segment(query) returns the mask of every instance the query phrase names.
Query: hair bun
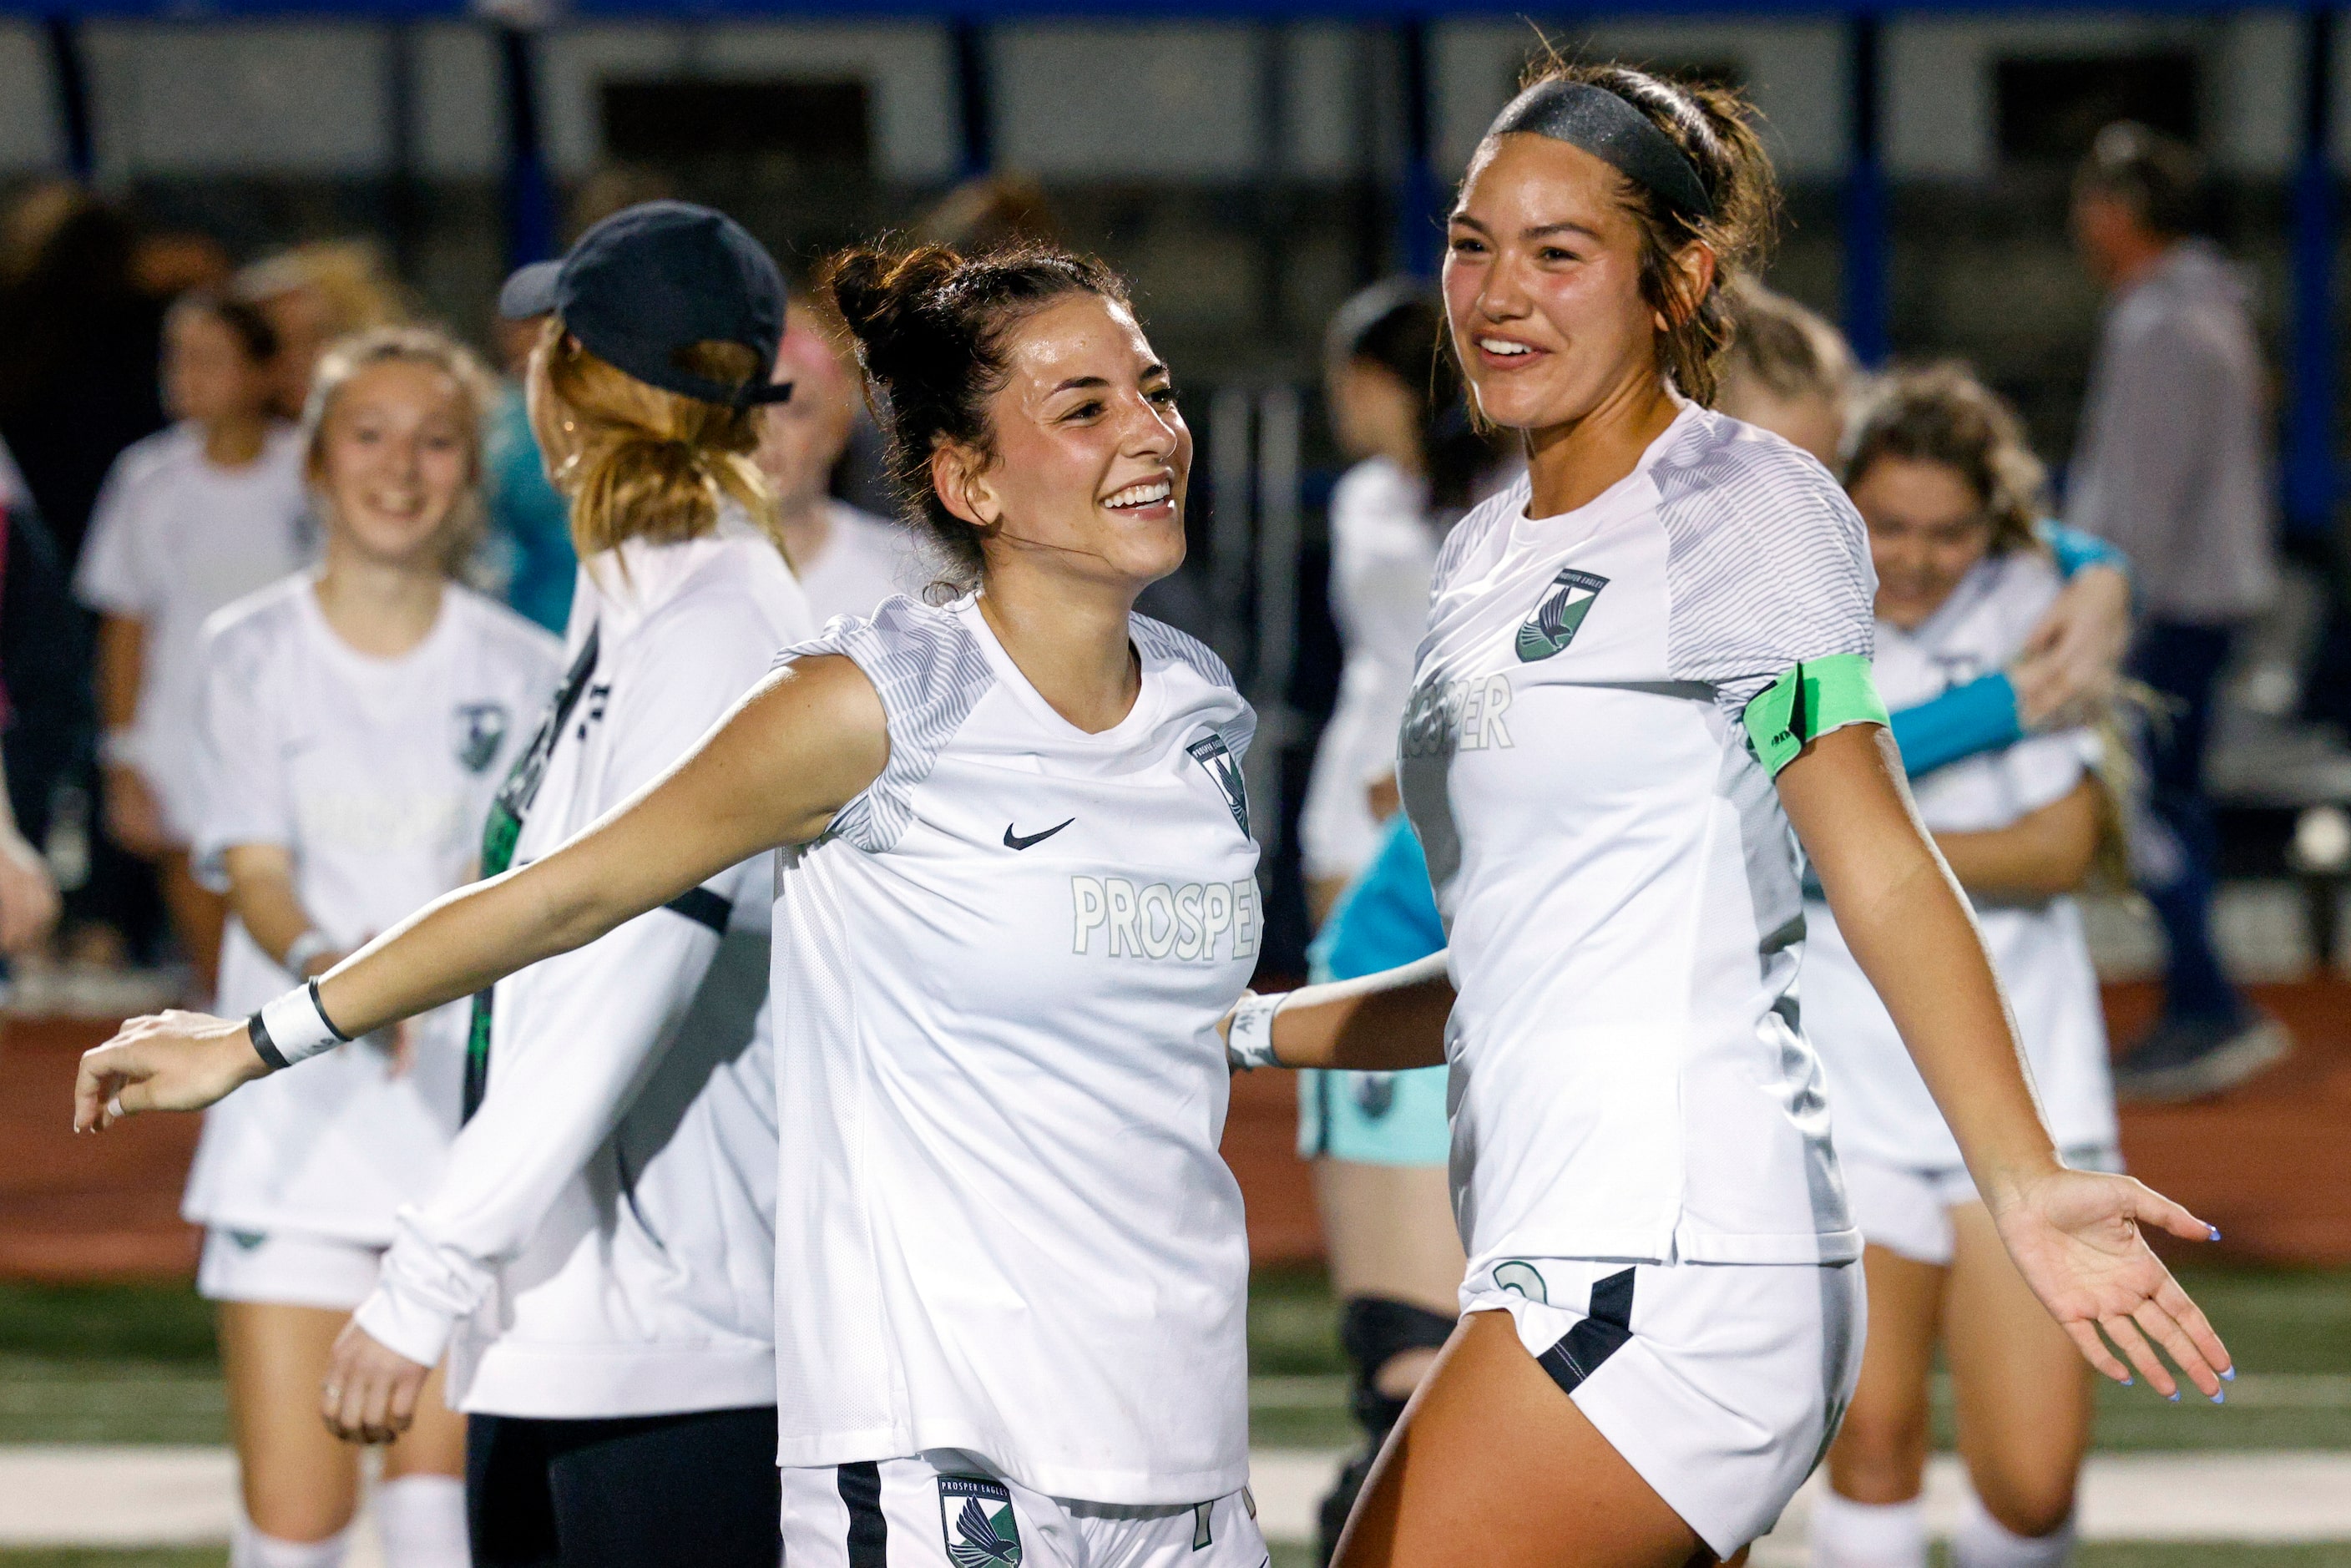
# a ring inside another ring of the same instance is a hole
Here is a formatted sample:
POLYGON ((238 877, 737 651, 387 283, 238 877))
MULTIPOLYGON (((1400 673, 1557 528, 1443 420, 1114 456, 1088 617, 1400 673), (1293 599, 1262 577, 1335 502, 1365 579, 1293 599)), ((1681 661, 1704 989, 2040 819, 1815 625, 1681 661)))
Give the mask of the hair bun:
POLYGON ((964 259, 948 246, 929 244, 897 255, 869 246, 855 247, 836 256, 825 268, 821 282, 859 345, 860 356, 870 374, 885 383, 895 380, 907 350, 923 332, 922 318, 956 273, 964 259))

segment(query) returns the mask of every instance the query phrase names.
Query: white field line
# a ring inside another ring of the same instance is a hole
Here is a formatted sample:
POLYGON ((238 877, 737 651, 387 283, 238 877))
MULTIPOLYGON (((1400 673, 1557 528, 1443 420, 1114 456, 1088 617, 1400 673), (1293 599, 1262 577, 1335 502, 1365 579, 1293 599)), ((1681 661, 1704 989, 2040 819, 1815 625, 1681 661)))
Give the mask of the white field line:
MULTIPOLYGON (((2351 1540, 2351 1452, 2282 1451, 2093 1455, 2080 1493, 2079 1521, 2083 1537, 2093 1540, 2216 1541, 2278 1542, 2351 1540)), ((1271 1450, 1252 1452, 1252 1484, 1260 1525, 1275 1540, 1311 1540, 1316 1507, 1346 1456, 1337 1451, 1271 1450)), ((1758 1545, 1754 1568, 1800 1565, 1814 1479, 1791 1505, 1778 1530, 1758 1545)), ((1930 1463, 1927 1496, 1929 1530, 1947 1537, 1956 1523, 1964 1479, 1957 1458, 1939 1455, 1930 1463)))
MULTIPOLYGON (((2085 1538, 2102 1540, 2283 1542, 2351 1540, 2351 1452, 2285 1451, 2096 1455, 2088 1463, 2079 1518, 2085 1538)), ((127 1546, 217 1543, 226 1539, 234 1516, 235 1462, 225 1448, 91 1445, 0 1447, 0 1546, 127 1546)), ((1316 1507, 1345 1456, 1336 1451, 1263 1449, 1252 1453, 1252 1485, 1262 1526, 1276 1540, 1311 1539, 1316 1507)), ((1945 1455, 1930 1464, 1928 1492, 1929 1527, 1947 1533, 1955 1520, 1963 1480, 1958 1461, 1945 1455)), ((1758 1547, 1757 1568, 1799 1563, 1810 1491, 1792 1502, 1780 1529, 1758 1547)), ((374 1568, 373 1533, 362 1525, 350 1568, 374 1568)))

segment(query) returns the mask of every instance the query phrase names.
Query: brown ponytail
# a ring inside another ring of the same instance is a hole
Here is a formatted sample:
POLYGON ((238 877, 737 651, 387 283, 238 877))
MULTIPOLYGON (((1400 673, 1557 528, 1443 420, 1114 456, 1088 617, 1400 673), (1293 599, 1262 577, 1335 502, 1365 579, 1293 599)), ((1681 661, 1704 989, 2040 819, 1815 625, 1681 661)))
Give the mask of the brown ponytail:
MULTIPOLYGON (((713 532, 724 502, 736 502, 772 538, 778 535, 772 489, 751 457, 758 444, 762 419, 758 408, 737 410, 653 388, 594 355, 550 319, 542 336, 547 394, 535 423, 556 487, 569 497, 574 547, 584 559, 631 539, 675 544, 713 532)), ((741 383, 766 369, 747 345, 712 342, 696 345, 683 357, 684 369, 714 380, 741 383)))

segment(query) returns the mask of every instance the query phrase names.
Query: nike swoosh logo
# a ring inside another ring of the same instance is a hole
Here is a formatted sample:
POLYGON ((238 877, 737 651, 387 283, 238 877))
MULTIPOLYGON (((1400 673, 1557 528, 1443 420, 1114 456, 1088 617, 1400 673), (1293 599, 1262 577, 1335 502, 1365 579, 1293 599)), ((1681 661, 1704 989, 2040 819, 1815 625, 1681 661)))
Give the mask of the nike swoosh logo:
POLYGON ((1056 826, 1034 834, 1024 836, 1016 834, 1013 825, 1008 823, 1002 841, 1006 847, 1018 851, 1024 850, 1050 838, 1073 823, 1075 819, 1071 818, 1056 826))

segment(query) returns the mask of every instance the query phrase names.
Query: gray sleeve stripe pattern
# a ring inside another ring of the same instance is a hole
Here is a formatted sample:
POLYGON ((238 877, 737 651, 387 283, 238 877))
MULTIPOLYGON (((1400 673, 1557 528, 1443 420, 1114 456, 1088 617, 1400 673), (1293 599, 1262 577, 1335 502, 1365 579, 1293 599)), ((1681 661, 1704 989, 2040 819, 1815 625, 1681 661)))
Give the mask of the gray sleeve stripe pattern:
MULTIPOLYGON (((1186 664, 1212 685, 1238 692, 1230 671, 1218 655, 1200 641, 1177 629, 1138 613, 1131 616, 1131 635, 1144 658, 1173 661, 1186 664)), ((1258 727, 1254 709, 1244 700, 1237 716, 1216 727, 1218 737, 1237 761, 1243 758, 1258 727)))
POLYGON ((835 816, 826 836, 844 838, 868 852, 883 853, 893 847, 913 820, 912 794, 995 679, 983 653, 953 613, 902 598, 886 600, 871 620, 839 616, 814 640, 784 651, 778 664, 808 655, 838 654, 851 658, 873 684, 883 707, 890 740, 890 758, 879 778, 835 816))
POLYGON ((1875 582, 1863 523, 1842 490, 1820 465, 1782 443, 1754 435, 1729 420, 1711 415, 1697 421, 1651 471, 1660 492, 1659 517, 1667 536, 1668 662, 1671 677, 1715 686, 1718 704, 1734 719, 1764 687, 1800 662, 1838 654, 1873 654, 1875 582))

